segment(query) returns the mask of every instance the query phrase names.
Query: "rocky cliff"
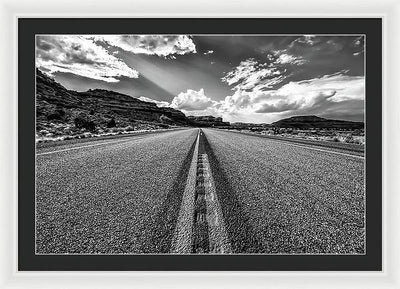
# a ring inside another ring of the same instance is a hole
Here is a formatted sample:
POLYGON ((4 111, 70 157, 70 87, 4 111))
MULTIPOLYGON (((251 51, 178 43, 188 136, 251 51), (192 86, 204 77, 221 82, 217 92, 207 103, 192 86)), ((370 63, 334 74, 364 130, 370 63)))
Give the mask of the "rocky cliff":
POLYGON ((54 126, 69 130, 101 130, 112 127, 125 127, 140 128, 144 126, 167 127, 170 125, 186 125, 190 122, 183 113, 177 110, 171 108, 159 107, 156 104, 142 101, 130 96, 116 92, 100 89, 89 90, 85 92, 80 92, 69 90, 44 73, 37 69, 36 78, 36 99, 37 131, 46 133, 54 126))

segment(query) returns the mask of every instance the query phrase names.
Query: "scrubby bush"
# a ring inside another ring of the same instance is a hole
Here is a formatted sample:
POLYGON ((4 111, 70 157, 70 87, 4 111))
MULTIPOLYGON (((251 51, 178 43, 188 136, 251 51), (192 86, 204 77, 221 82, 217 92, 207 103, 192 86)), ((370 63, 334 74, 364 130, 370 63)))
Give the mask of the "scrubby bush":
POLYGON ((171 126, 167 124, 159 124, 159 127, 162 128, 168 128, 171 126))
POLYGON ((160 121, 163 123, 168 124, 170 124, 174 122, 168 117, 164 115, 161 115, 160 117, 160 121))
POLYGON ((354 137, 354 142, 353 143, 357 144, 364 145, 365 141, 364 143, 364 138, 362 137, 356 137, 355 139, 354 137))
POLYGON ((116 123, 114 118, 113 118, 107 123, 107 127, 110 128, 117 126, 116 125, 116 123))
POLYGON ((90 132, 86 132, 84 134, 83 132, 83 136, 86 138, 89 138, 93 136, 90 132))
POLYGON ((41 130, 40 129, 39 134, 44 135, 48 134, 50 132, 47 130, 41 130))
POLYGON ((94 122, 86 115, 82 113, 74 119, 74 121, 76 128, 81 129, 85 129, 90 131, 94 131, 96 127, 94 122))
POLYGON ((128 131, 133 131, 136 129, 132 126, 130 125, 124 128, 126 130, 124 131, 130 132, 128 131))
POLYGON ((57 109, 46 117, 48 118, 46 119, 51 120, 63 120, 65 116, 65 112, 64 110, 60 108, 61 109, 57 109))

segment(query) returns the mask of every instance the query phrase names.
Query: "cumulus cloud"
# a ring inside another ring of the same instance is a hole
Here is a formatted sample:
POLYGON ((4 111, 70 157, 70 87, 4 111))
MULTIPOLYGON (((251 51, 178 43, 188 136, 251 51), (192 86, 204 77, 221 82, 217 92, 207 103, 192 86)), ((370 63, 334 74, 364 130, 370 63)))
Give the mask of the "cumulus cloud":
POLYGON ((196 53, 196 48, 194 43, 190 36, 184 35, 89 35, 87 38, 102 42, 114 47, 116 47, 128 52, 139 54, 155 55, 165 57, 172 55, 182 55, 190 53, 196 53))
POLYGON ((363 101, 365 92, 364 87, 365 77, 357 76, 351 76, 343 74, 345 72, 340 72, 322 77, 307 80, 287 83, 278 89, 265 91, 236 91, 234 95, 226 97, 221 103, 220 110, 229 113, 277 113, 295 110, 297 114, 309 109, 318 105, 323 113, 324 104, 333 103, 337 103, 345 101, 363 101))
POLYGON ((268 103, 261 104, 259 108, 254 111, 257 113, 269 113, 280 112, 297 109, 298 107, 297 103, 293 102, 290 102, 292 103, 283 100, 279 100, 279 101, 270 104, 268 103))
POLYGON ((330 100, 337 102, 351 99, 364 100, 365 96, 365 80, 364 76, 355 76, 345 75, 346 71, 342 71, 337 73, 313 79, 296 82, 291 82, 287 84, 280 89, 284 94, 302 96, 322 92, 328 93, 334 91, 335 93, 330 100))
POLYGON ((220 107, 221 103, 213 100, 205 95, 204 89, 200 89, 199 91, 189 89, 185 92, 182 92, 177 95, 173 99, 170 103, 166 101, 159 101, 146 97, 142 96, 137 99, 148 102, 156 103, 160 107, 169 107, 180 110, 189 115, 217 115, 221 112, 217 109, 220 107))
POLYGON ((214 53, 214 51, 213 50, 209 50, 203 53, 205 55, 214 53))
POLYGON ((51 74, 58 72, 63 72, 70 73, 98 80, 109 82, 119 82, 118 77, 124 76, 130 78, 138 78, 138 72, 128 66, 122 61, 110 53, 104 48, 96 44, 91 40, 81 36, 68 36, 37 36, 36 41, 36 66, 51 74))
POLYGON ((177 95, 172 101, 170 106, 174 108, 189 111, 203 110, 215 104, 215 101, 212 100, 204 94, 204 89, 200 89, 199 91, 191 90, 193 89, 189 89, 185 92, 182 92, 177 95))
MULTIPOLYGON (((218 109, 218 113, 224 115, 225 119, 229 120, 235 119, 235 116, 240 115, 248 119, 255 119, 265 121, 272 121, 280 118, 281 113, 288 113, 305 114, 310 112, 317 108, 320 115, 328 112, 333 107, 341 107, 341 113, 346 114, 346 107, 341 104, 346 103, 350 103, 359 105, 359 110, 363 110, 363 101, 365 97, 365 80, 363 76, 353 76, 345 75, 346 71, 342 71, 337 73, 302 81, 290 82, 277 89, 264 91, 260 90, 253 90, 249 91, 241 90, 236 90, 234 94, 225 98, 213 107, 218 109)), ((354 110, 354 106, 348 109, 347 114, 354 110)))
MULTIPOLYGON (((346 73, 350 71, 340 71, 336 73, 301 81, 292 81, 284 84, 292 74, 296 66, 305 64, 307 60, 300 56, 290 53, 286 50, 269 50, 265 64, 251 58, 244 60, 234 69, 223 76, 222 81, 231 86, 234 93, 213 106, 228 117, 232 115, 267 115, 274 115, 292 112, 298 114, 309 111, 318 106, 321 113, 329 106, 336 103, 351 101, 361 104, 365 97, 365 80, 363 76, 351 76, 346 73)), ((314 36, 304 36, 295 40, 305 45, 316 45, 322 41, 314 36)), ((335 42, 329 43, 325 41, 323 45, 336 46, 335 42)))
POLYGON ((138 99, 142 101, 154 103, 159 107, 167 107, 171 104, 169 102, 163 101, 159 101, 143 96, 139 97, 138 99))
POLYGON ((192 115, 208 115, 221 116, 227 121, 268 122, 275 121, 285 116, 307 114, 317 114, 323 116, 329 116, 337 110, 338 115, 343 115, 347 118, 351 117, 351 113, 355 111, 359 114, 363 113, 363 103, 365 96, 365 79, 361 76, 349 76, 345 70, 340 72, 302 81, 290 82, 278 88, 265 91, 261 90, 237 90, 231 95, 225 97, 225 99, 218 101, 213 100, 205 94, 204 88, 198 91, 190 89, 177 95, 168 106, 184 111, 182 112, 192 115))

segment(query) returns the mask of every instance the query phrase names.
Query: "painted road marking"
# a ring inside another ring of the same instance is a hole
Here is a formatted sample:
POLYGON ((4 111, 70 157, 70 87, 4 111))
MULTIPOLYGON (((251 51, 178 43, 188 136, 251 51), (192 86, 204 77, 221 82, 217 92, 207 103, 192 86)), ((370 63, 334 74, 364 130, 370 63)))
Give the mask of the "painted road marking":
POLYGON ((199 152, 197 166, 197 175, 195 195, 196 201, 194 210, 194 214, 196 217, 193 226, 193 234, 192 249, 192 253, 206 253, 210 252, 209 239, 209 232, 207 215, 206 202, 205 188, 204 171, 204 154, 200 151, 203 151, 200 141, 199 152))
MULTIPOLYGON (((35 154, 38 156, 51 154, 68 151, 73 150, 77 150, 83 148, 93 147, 107 144, 122 143, 131 141, 133 140, 131 140, 121 140, 117 141, 104 142, 96 144, 82 146, 65 149, 54 151, 39 153, 35 154)), ((134 140, 138 140, 143 138, 135 138, 134 140)))
POLYGON ((191 164, 190 166, 185 188, 182 199, 181 206, 171 246, 171 253, 186 254, 191 253, 192 249, 192 234, 194 219, 195 196, 196 184, 196 174, 198 157, 199 141, 199 133, 196 139, 196 143, 191 164))
POLYGON ((190 166, 176 227, 171 245, 171 253, 180 254, 200 253, 219 254, 232 253, 231 247, 225 227, 222 210, 219 203, 211 170, 210 165, 202 140, 202 132, 199 130, 196 140, 192 161, 190 166))
POLYGON ((204 183, 206 204, 206 211, 208 227, 209 235, 209 247, 210 253, 219 253, 223 254, 232 252, 231 247, 225 227, 222 210, 216 194, 215 184, 212 175, 207 155, 203 154, 204 179, 204 183))

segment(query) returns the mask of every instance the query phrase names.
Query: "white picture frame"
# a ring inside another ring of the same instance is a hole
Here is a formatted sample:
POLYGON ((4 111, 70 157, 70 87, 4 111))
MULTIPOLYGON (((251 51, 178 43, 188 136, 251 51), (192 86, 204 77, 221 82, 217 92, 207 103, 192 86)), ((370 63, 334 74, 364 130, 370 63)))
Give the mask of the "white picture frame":
POLYGON ((400 155, 396 148, 400 146, 398 107, 400 108, 399 88, 400 62, 400 2, 395 0, 367 1, 332 0, 326 1, 311 0, 303 1, 269 1, 248 0, 244 2, 234 1, 218 1, 206 0, 189 3, 183 0, 163 1, 132 1, 124 0, 83 2, 79 0, 60 1, 40 0, 36 1, 22 0, 2 0, 0 6, 1 16, 2 44, 0 48, 2 59, 1 72, 2 92, 1 119, 2 139, 0 143, 1 159, 1 183, 0 204, 2 235, 0 239, 1 249, 1 288, 353 288, 400 288, 400 251, 397 246, 400 242, 400 228, 398 224, 400 212, 397 207, 400 202, 400 197, 396 189, 400 187, 399 171, 400 155), (17 267, 17 147, 18 142, 17 137, 17 21, 19 17, 213 17, 257 17, 261 18, 278 17, 329 17, 348 17, 353 18, 376 17, 383 18, 383 189, 383 272, 377 272, 134 272, 18 272, 17 267))

